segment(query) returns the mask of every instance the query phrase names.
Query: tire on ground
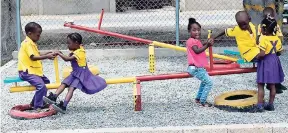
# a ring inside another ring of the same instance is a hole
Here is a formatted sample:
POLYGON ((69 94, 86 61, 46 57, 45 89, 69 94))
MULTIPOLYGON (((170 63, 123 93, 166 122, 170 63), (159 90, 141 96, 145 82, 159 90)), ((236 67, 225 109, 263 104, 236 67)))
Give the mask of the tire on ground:
POLYGON ((37 113, 27 112, 27 110, 32 110, 32 108, 30 104, 25 104, 23 105, 17 105, 12 108, 9 112, 9 115, 13 118, 22 120, 33 119, 37 119, 45 117, 51 116, 57 113, 52 106, 49 106, 49 110, 45 112, 41 112, 37 113))
POLYGON ((257 91, 251 90, 236 90, 238 91, 227 92, 220 95, 215 98, 215 107, 219 108, 219 109, 228 111, 233 112, 249 112, 254 105, 257 104, 257 91))

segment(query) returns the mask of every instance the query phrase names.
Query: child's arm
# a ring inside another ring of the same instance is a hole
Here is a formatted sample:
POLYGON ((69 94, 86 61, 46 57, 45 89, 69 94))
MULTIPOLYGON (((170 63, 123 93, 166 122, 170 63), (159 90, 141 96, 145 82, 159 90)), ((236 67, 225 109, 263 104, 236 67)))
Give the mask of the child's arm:
POLYGON ((259 42, 260 35, 257 35, 256 38, 256 43, 258 46, 259 42))
POLYGON ((197 54, 199 54, 205 51, 208 47, 213 45, 213 39, 210 39, 202 45, 204 46, 200 48, 197 46, 196 45, 192 46, 192 50, 197 54))
POLYGON ((65 61, 71 61, 75 59, 77 58, 74 56, 67 56, 65 55, 61 52, 57 52, 57 56, 58 55, 65 61))
POLYGON ((235 27, 231 28, 228 28, 223 31, 220 33, 215 37, 212 39, 216 39, 224 35, 226 35, 228 37, 235 37, 236 33, 237 35, 237 30, 236 32, 235 27))
POLYGON ((224 35, 225 35, 225 31, 223 31, 220 33, 215 37, 213 38, 216 39, 224 35))
POLYGON ((30 56, 30 59, 34 61, 47 59, 51 59, 55 58, 55 54, 53 53, 49 53, 49 54, 37 56, 33 55, 30 56))

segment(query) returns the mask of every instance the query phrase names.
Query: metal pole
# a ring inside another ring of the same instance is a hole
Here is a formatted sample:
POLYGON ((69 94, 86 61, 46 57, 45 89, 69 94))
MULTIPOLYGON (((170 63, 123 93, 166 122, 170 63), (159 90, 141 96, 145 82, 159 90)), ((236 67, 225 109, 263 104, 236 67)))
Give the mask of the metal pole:
POLYGON ((180 31, 179 26, 179 13, 180 9, 179 11, 180 4, 179 6, 179 0, 175 0, 176 2, 176 45, 179 46, 179 29, 180 31))
POLYGON ((16 34, 17 40, 18 51, 19 51, 21 42, 21 35, 20 34, 21 30, 20 26, 21 28, 20 18, 21 20, 20 13, 20 0, 16 0, 16 30, 17 36, 16 34))

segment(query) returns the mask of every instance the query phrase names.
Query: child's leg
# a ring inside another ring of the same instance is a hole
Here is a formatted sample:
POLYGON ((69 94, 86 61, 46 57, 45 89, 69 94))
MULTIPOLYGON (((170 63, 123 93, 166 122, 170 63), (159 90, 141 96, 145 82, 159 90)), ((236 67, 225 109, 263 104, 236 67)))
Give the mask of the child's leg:
POLYGON ((275 85, 276 84, 268 84, 268 85, 270 89, 269 103, 264 106, 264 109, 270 111, 274 111, 275 110, 274 107, 273 103, 275 98, 276 92, 277 91, 275 85))
POLYGON ((66 87, 66 85, 65 84, 61 84, 56 91, 56 92, 54 95, 51 91, 49 95, 50 96, 44 96, 43 99, 44 101, 50 104, 52 104, 56 103, 57 97, 63 92, 66 87))
POLYGON ((205 86, 204 82, 201 82, 197 95, 195 100, 197 101, 195 102, 200 102, 200 97, 201 99, 202 93, 203 91, 205 86))
POLYGON ((63 106, 66 107, 67 107, 67 106, 73 95, 73 93, 75 89, 76 88, 71 87, 70 86, 67 94, 65 98, 63 106))
POLYGON ((31 75, 26 73, 26 74, 21 75, 21 77, 19 77, 26 81, 30 83, 31 85, 36 87, 35 95, 34 96, 32 100, 33 102, 34 100, 34 109, 41 108, 43 107, 43 96, 46 96, 47 92, 47 89, 45 83, 41 77, 35 75, 31 75))
POLYGON ((52 104, 52 107, 56 110, 62 113, 65 113, 66 112, 66 108, 73 95, 73 93, 75 89, 76 88, 70 87, 69 86, 68 93, 66 95, 64 102, 62 101, 58 104, 52 104))
POLYGON ((213 84, 211 79, 207 72, 204 68, 200 68, 196 69, 198 70, 196 74, 197 75, 194 75, 196 78, 200 80, 202 85, 203 85, 203 89, 202 92, 201 92, 199 88, 200 93, 202 93, 201 95, 200 98, 200 102, 203 106, 204 105, 206 104, 206 100, 209 93, 212 88, 212 86, 213 84))
POLYGON ((262 112, 264 111, 264 85, 266 85, 262 83, 258 83, 258 99, 257 106, 255 106, 251 109, 253 110, 250 110, 251 113, 262 112))
POLYGON ((55 93, 56 97, 57 97, 65 90, 66 86, 65 84, 61 84, 58 88, 55 93))
POLYGON ((274 105, 273 104, 275 98, 276 92, 275 84, 267 84, 270 86, 268 87, 272 89, 270 91, 269 104, 270 104, 274 105))
POLYGON ((259 106, 264 104, 264 84, 262 83, 258 83, 258 104, 259 106))

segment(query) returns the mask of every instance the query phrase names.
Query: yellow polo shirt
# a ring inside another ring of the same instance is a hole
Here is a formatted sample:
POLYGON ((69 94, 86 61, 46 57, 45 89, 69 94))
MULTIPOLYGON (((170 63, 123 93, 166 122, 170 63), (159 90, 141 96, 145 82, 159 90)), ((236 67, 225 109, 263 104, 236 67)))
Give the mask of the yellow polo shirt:
POLYGON ((265 51, 265 54, 269 54, 271 50, 273 51, 270 53, 274 53, 279 52, 283 50, 281 41, 280 40, 278 36, 264 36, 264 34, 261 38, 259 45, 259 48, 264 51, 265 51), (274 48, 273 44, 275 45, 275 49, 272 48, 274 48))
POLYGON ((260 49, 258 47, 256 43, 256 29, 254 25, 250 22, 249 24, 251 28, 252 32, 252 34, 250 34, 248 30, 241 30, 239 26, 235 26, 234 28, 227 28, 225 31, 226 36, 231 37, 235 37, 238 47, 238 49, 242 57, 243 58, 247 61, 249 62, 254 58, 260 53, 260 49))
POLYGON ((40 54, 37 47, 37 44, 34 42, 27 36, 25 40, 21 43, 21 46, 18 55, 18 71, 28 71, 29 74, 31 74, 39 76, 43 76, 43 72, 42 63, 40 60, 34 61, 29 58, 33 55, 36 56, 40 56, 40 54))
POLYGON ((73 56, 75 57, 77 62, 80 67, 82 67, 86 66, 86 53, 85 49, 81 46, 79 46, 81 47, 73 52, 73 56))

